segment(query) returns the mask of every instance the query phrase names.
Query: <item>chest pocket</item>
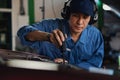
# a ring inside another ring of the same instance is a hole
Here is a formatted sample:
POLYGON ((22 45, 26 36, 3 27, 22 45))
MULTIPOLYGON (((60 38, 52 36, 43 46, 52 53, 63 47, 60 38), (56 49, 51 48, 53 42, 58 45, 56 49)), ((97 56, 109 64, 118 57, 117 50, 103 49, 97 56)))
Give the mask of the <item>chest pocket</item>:
POLYGON ((79 59, 82 60, 86 60, 90 59, 93 54, 93 49, 92 44, 88 43, 90 44, 86 44, 77 46, 77 54, 79 59))

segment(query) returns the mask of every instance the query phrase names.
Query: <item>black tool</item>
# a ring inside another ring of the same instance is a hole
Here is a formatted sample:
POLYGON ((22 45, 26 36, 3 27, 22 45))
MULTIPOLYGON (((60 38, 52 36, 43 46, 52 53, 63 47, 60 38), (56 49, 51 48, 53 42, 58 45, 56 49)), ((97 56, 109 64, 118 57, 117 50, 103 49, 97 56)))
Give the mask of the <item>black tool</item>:
MULTIPOLYGON (((66 38, 64 42, 63 40, 62 45, 61 47, 60 45, 60 50, 62 54, 63 62, 63 64, 67 63, 65 61, 65 54, 64 54, 66 51, 66 41, 65 43, 66 40, 66 38)), ((63 25, 62 20, 59 20, 59 28, 63 34, 65 38, 65 30, 65 29, 63 25)))

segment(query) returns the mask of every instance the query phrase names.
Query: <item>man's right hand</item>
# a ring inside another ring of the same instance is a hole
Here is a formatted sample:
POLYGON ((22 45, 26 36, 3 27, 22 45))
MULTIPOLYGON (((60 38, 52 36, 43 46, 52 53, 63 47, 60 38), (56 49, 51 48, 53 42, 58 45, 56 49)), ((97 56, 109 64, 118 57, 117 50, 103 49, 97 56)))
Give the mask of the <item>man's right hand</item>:
MULTIPOLYGON (((64 34, 58 29, 54 30, 53 31, 50 35, 50 42, 56 45, 57 48, 58 46, 58 49, 61 45, 62 47, 62 44, 65 40, 64 34)), ((66 37, 67 37, 67 36, 66 35, 66 37)))

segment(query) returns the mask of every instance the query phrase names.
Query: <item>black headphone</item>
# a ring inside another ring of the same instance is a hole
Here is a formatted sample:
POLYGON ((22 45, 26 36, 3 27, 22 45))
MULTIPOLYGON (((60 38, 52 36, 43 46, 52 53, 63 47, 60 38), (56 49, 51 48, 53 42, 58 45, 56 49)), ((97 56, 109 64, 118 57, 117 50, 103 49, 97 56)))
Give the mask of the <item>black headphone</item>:
MULTIPOLYGON (((64 4, 64 6, 62 10, 61 15, 64 19, 69 19, 70 15, 70 4, 72 0, 67 0, 64 4)), ((90 25, 95 23, 96 21, 97 23, 98 17, 98 9, 95 1, 93 0, 89 0, 93 3, 94 7, 93 17, 91 17, 91 19, 89 23, 90 25)))

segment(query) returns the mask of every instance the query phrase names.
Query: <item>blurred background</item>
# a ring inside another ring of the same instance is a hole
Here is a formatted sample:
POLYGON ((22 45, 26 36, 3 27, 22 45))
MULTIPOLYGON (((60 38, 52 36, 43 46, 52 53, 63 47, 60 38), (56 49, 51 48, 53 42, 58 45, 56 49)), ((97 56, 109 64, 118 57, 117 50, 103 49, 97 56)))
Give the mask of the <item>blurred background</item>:
MULTIPOLYGON (((64 3, 65 0, 0 0, 0 47, 1 49, 5 49, 19 51, 28 51, 33 52, 35 51, 25 46, 22 46, 16 34, 17 30, 22 26, 24 25, 28 25, 33 23, 41 21, 43 19, 54 18, 59 17, 57 18, 62 18, 61 15, 61 11, 63 7, 64 3)), ((98 8, 98 22, 95 24, 97 28, 101 31, 104 37, 105 43, 105 56, 103 66, 107 64, 108 65, 114 65, 118 64, 118 55, 120 55, 120 4, 119 6, 120 0, 95 0, 98 8)))

